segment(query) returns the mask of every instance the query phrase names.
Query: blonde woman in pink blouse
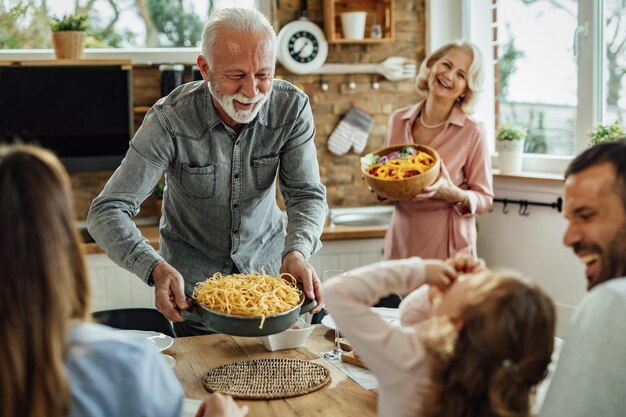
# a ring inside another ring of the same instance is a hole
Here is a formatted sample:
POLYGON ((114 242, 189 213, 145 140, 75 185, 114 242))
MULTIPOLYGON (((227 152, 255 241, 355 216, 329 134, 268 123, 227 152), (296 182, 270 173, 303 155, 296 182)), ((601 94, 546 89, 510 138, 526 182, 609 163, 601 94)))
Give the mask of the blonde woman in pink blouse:
POLYGON ((423 100, 414 105, 395 111, 390 118, 385 146, 414 143, 427 145, 436 149, 443 161, 439 179, 410 201, 397 201, 390 226, 385 238, 384 259, 400 259, 415 256, 426 258, 446 259, 460 252, 476 255, 476 232, 475 216, 489 210, 493 200, 492 176, 489 151, 484 125, 469 115, 482 84, 482 57, 476 46, 468 42, 457 42, 444 45, 424 60, 416 80, 416 87, 423 100))

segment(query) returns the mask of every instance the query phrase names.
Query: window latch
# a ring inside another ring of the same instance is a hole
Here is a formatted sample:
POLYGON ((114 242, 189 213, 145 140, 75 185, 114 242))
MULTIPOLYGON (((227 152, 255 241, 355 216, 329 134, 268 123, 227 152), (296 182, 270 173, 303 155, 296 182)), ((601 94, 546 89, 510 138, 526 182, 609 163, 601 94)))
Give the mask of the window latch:
POLYGON ((573 38, 573 53, 574 57, 578 57, 579 53, 579 38, 582 36, 587 36, 589 31, 589 23, 587 22, 582 22, 575 30, 573 38))

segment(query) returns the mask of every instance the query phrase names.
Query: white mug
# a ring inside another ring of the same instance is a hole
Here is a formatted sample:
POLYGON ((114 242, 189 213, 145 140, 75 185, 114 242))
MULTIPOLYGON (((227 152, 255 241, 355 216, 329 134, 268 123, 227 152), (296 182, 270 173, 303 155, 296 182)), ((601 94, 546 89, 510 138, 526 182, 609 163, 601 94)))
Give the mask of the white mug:
POLYGON ((346 12, 341 14, 341 18, 343 33, 344 38, 349 39, 364 39, 367 12, 361 11, 357 11, 353 12, 346 12))

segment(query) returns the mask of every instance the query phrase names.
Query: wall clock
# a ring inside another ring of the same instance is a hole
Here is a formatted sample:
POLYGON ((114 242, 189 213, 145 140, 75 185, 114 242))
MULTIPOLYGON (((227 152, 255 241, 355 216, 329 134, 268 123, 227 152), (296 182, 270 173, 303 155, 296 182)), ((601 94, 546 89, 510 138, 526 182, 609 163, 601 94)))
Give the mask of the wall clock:
POLYGON ((302 17, 298 20, 287 24, 280 31, 277 38, 277 50, 279 62, 289 71, 298 74, 306 74, 319 69, 326 60, 328 53, 328 45, 323 32, 317 25, 307 19, 306 14, 306 1, 304 1, 302 7, 302 17))

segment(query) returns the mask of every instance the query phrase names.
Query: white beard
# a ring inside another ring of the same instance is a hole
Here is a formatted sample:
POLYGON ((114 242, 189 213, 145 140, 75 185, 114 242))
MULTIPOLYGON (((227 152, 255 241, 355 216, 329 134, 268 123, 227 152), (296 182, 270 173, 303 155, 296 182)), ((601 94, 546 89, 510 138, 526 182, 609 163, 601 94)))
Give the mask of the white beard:
POLYGON ((269 97, 270 93, 258 93, 254 98, 249 98, 242 94, 238 93, 231 95, 222 95, 218 89, 212 86, 211 80, 209 80, 207 84, 212 95, 217 101, 228 115, 230 117, 238 123, 247 124, 253 120, 269 97), (240 110, 235 107, 233 100, 246 104, 256 103, 251 110, 240 110))

